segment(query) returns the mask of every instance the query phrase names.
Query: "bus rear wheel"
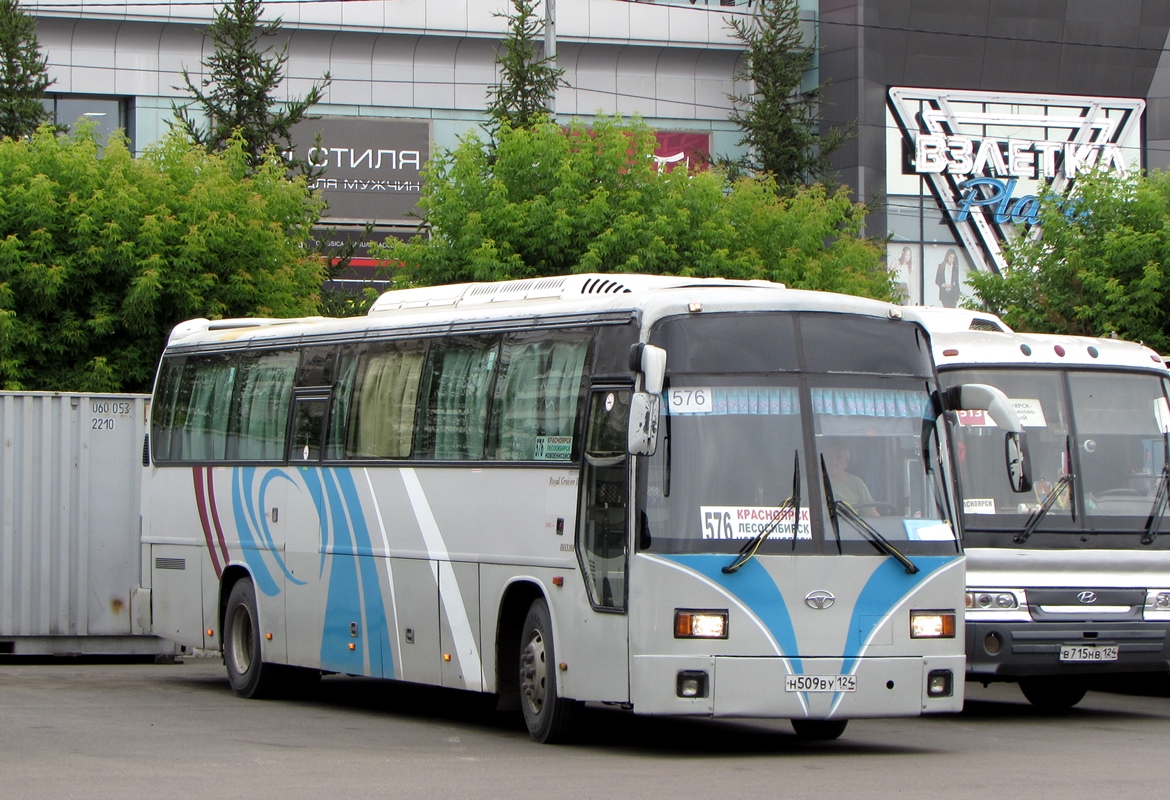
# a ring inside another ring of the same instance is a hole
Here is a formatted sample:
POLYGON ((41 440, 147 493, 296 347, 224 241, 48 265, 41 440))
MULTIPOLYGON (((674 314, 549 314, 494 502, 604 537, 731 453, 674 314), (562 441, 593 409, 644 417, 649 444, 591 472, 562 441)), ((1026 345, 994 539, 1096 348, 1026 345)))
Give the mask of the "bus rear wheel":
POLYGON ((238 580, 233 586, 225 608, 223 626, 223 657, 232 691, 238 696, 246 698, 259 698, 268 696, 276 681, 275 666, 263 663, 255 591, 250 579, 238 580))
POLYGON ((552 634, 551 617, 545 599, 539 598, 532 603, 526 616, 520 641, 519 664, 520 703, 525 723, 532 738, 538 742, 551 744, 565 741, 569 736, 581 705, 576 701, 561 698, 558 693, 555 669, 556 662, 552 634))
POLYGON ((846 729, 848 720, 828 720, 792 719, 791 724, 798 738, 808 741, 825 741, 834 740, 840 737, 846 729))
POLYGON ((1083 699, 1087 691, 1087 682, 1082 679, 1070 678, 1040 677, 1042 678, 1024 678, 1019 681, 1020 688, 1026 699, 1037 709, 1046 713, 1066 713, 1083 699))

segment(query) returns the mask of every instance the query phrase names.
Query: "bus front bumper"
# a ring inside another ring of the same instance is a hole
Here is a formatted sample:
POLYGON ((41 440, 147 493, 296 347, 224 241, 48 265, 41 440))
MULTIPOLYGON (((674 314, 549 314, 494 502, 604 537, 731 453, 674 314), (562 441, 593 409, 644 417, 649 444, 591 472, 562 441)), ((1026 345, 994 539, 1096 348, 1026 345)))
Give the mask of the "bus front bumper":
POLYGON ((807 719, 844 719, 874 717, 897 717, 960 711, 963 704, 964 656, 866 657, 843 665, 841 658, 709 657, 642 656, 632 658, 631 689, 635 713, 740 718, 807 719))
POLYGON ((1170 671, 1170 622, 1131 621, 1110 623, 975 622, 968 618, 966 625, 967 647, 967 677, 971 680, 1013 680, 1017 678, 1061 674, 1102 674, 1136 672, 1170 671), (1084 660, 1062 660, 1062 649, 1079 648, 1065 654, 1084 660), (1110 650, 1116 646, 1116 657, 1110 650))

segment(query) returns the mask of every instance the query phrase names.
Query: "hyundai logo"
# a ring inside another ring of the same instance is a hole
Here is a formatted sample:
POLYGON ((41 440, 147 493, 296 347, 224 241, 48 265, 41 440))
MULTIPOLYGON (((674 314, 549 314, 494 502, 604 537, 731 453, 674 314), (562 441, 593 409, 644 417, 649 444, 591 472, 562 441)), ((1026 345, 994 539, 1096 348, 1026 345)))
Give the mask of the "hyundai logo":
POLYGON ((1091 604, 1096 602, 1098 598, 1095 592, 1091 591, 1082 591, 1076 595, 1078 600, 1081 604, 1091 604))
POLYGON ((804 600, 805 604, 809 607, 816 610, 826 609, 832 606, 835 602, 835 598, 833 594, 827 591, 821 590, 817 590, 807 594, 804 600))

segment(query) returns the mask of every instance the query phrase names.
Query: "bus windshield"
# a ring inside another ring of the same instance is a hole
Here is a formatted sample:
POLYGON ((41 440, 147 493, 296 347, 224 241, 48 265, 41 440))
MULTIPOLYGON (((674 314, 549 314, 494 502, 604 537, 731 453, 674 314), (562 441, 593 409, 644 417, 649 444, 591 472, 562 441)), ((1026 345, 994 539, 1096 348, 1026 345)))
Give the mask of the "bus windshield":
MULTIPOLYGON (((759 552, 874 554, 873 531, 907 553, 956 552, 957 545, 946 507, 943 460, 937 433, 928 364, 904 367, 902 376, 835 371, 832 350, 824 346, 825 320, 805 317, 793 330, 790 318, 774 318, 774 324, 807 344, 798 349, 788 344, 783 363, 763 364, 751 347, 764 339, 724 337, 715 329, 707 337, 662 336, 669 355, 659 447, 641 466, 640 546, 648 551, 734 553, 762 532, 768 535, 759 552), (668 365, 697 366, 703 371, 688 372, 668 365), (722 346, 728 350, 720 360, 710 351, 722 346)), ((863 361, 867 350, 914 352, 916 336, 913 328, 869 320, 873 327, 864 338, 852 338, 845 358, 863 361)))
MULTIPOLYGON (((989 383, 1007 393, 1027 430, 1032 462, 1033 490, 1025 495, 1013 494, 1002 476, 1002 439, 980 414, 959 414, 957 429, 958 462, 964 495, 965 520, 968 531, 1020 530, 1050 495, 1056 494, 1043 517, 1031 525, 1036 533, 1131 533, 1145 531, 1167 460, 1167 431, 1170 427, 1165 378, 1154 373, 988 368, 958 370, 944 374, 944 384, 989 383)), ((1042 536, 1034 542, 1030 536, 1027 546, 1043 546, 1042 536)))

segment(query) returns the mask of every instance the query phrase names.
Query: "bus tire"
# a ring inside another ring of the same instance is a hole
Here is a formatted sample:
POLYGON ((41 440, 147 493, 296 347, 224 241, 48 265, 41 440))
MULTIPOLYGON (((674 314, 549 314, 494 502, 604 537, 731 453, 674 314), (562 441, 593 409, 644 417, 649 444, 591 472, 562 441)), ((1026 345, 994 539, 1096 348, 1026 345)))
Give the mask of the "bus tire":
POLYGON ((807 741, 826 741, 838 739, 844 732, 847 726, 848 720, 833 720, 794 719, 790 721, 798 738, 807 741))
POLYGON ((1088 689, 1086 680, 1071 677, 1020 678, 1019 686, 1026 699, 1040 711, 1051 714, 1066 713, 1083 699, 1088 689))
POLYGON ((261 640, 254 586, 250 580, 242 579, 233 585, 225 608, 223 626, 223 657, 232 691, 242 698, 262 698, 270 694, 276 682, 276 667, 262 662, 261 640))
POLYGON ((579 702, 559 697, 557 689, 555 652, 553 644, 551 618, 546 601, 541 597, 532 602, 525 619, 520 641, 519 668, 520 703, 524 719, 531 737, 538 742, 551 744, 566 741, 581 707, 579 702))

